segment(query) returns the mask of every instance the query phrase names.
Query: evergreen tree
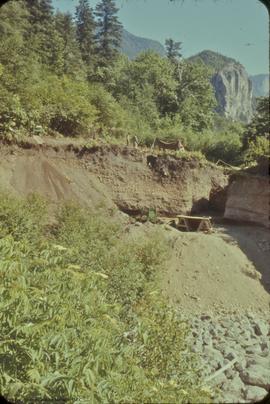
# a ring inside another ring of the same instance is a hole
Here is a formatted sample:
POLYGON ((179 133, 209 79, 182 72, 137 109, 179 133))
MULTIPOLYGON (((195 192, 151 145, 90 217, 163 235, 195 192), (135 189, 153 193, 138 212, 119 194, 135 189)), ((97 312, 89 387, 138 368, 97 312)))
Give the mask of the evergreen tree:
POLYGON ((77 77, 82 73, 83 68, 83 64, 80 51, 79 44, 76 39, 76 28, 71 14, 67 13, 57 12, 55 18, 55 25, 57 32, 61 39, 62 43, 63 69, 62 73, 70 75, 77 77))
POLYGON ((77 39, 79 43, 81 53, 83 61, 85 62, 88 67, 93 64, 95 51, 95 34, 96 24, 94 20, 93 11, 89 5, 88 0, 80 0, 78 5, 76 9, 76 25, 77 39))
POLYGON ((95 14, 97 18, 97 29, 98 53, 102 63, 106 65, 108 61, 114 60, 118 53, 118 48, 120 47, 122 32, 122 25, 119 21, 117 15, 118 9, 115 4, 114 0, 101 0, 96 7, 95 14))
POLYGON ((176 63, 182 56, 181 52, 180 54, 182 42, 176 42, 172 40, 174 39, 168 38, 170 39, 166 39, 165 44, 166 51, 167 53, 167 57, 170 61, 176 63))
POLYGON ((31 45, 32 50, 39 58, 40 62, 51 67, 55 70, 60 72, 63 62, 61 51, 63 46, 60 38, 55 28, 55 23, 52 2, 52 0, 26 0, 26 4, 29 12, 30 29, 27 35, 27 40, 31 45))

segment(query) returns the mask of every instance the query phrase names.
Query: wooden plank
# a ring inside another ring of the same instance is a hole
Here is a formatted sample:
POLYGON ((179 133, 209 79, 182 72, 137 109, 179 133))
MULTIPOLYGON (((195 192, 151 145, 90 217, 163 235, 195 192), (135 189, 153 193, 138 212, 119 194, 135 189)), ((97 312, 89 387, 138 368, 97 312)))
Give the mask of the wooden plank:
POLYGON ((177 218, 181 218, 198 220, 203 220, 207 219, 210 220, 213 218, 211 217, 201 217, 193 216, 181 215, 177 215, 177 218))
POLYGON ((234 358, 233 360, 218 370, 213 374, 207 377, 205 381, 207 382, 218 376, 218 375, 222 373, 226 370, 231 367, 237 362, 237 358, 234 358))
POLYGON ((176 224, 177 228, 184 228, 188 231, 190 231, 190 229, 188 221, 186 218, 178 218, 178 223, 176 224))

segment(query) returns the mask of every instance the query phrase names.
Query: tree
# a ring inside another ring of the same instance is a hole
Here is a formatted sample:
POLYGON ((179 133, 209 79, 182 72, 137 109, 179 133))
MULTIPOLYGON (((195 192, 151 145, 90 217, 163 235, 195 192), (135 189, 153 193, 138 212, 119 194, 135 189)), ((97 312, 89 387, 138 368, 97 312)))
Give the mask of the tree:
MULTIPOLYGON (((170 62, 165 58, 163 58, 153 51, 147 51, 142 53, 134 60, 124 66, 118 80, 114 95, 118 98, 120 95, 128 97, 132 102, 136 103, 143 112, 145 111, 144 101, 152 110, 156 109, 161 116, 166 115, 170 110, 170 106, 175 98, 175 92, 178 84, 174 78, 174 68, 170 62)), ((155 113, 149 115, 153 116, 155 113)))
POLYGON ((180 114, 184 126, 189 127, 196 131, 201 131, 210 128, 213 122, 213 110, 216 104, 213 88, 210 82, 210 73, 208 68, 202 65, 192 64, 184 61, 181 65, 181 71, 176 74, 176 78, 178 83, 176 93, 176 101, 174 107, 175 109, 171 111, 180 114))
POLYGON ((122 32, 122 24, 118 20, 117 14, 118 10, 115 4, 114 0, 101 0, 96 7, 95 14, 97 18, 97 46, 98 54, 102 64, 106 65, 110 61, 115 60, 118 53, 118 48, 120 47, 122 32))
POLYGON ((93 62, 95 51, 95 34, 96 24, 94 20, 93 11, 89 5, 88 0, 80 0, 78 5, 76 9, 76 24, 77 40, 78 40, 83 61, 87 64, 88 68, 93 62))
POLYGON ((261 97, 257 99, 257 103, 256 112, 251 122, 247 125, 246 130, 244 133, 243 142, 243 150, 247 160, 251 160, 260 155, 269 155, 270 153, 269 143, 270 137, 269 135, 270 131, 270 110, 269 97, 261 97))
POLYGON ((62 41, 63 70, 62 71, 63 74, 67 74, 76 77, 82 75, 83 69, 83 63, 80 50, 79 45, 76 38, 76 28, 73 21, 71 13, 65 13, 57 12, 55 18, 55 23, 56 29, 62 41))
POLYGON ((165 44, 166 51, 167 53, 167 57, 170 61, 174 63, 178 61, 182 56, 181 52, 180 54, 182 42, 176 42, 172 40, 174 39, 168 38, 170 39, 166 39, 165 44))
POLYGON ((60 74, 64 63, 62 54, 63 44, 59 35, 55 27, 54 11, 52 3, 52 0, 26 0, 26 5, 29 12, 29 18, 30 28, 26 36, 27 42, 31 44, 31 49, 39 59, 42 64, 49 66, 55 71, 60 74))

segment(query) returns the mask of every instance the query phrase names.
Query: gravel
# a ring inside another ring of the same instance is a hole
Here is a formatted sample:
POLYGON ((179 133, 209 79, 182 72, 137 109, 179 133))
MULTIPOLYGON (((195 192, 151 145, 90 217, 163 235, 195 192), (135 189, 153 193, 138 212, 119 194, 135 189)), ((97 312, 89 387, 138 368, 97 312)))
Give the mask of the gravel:
POLYGON ((206 384, 210 385, 213 389, 213 398, 215 403, 251 403, 263 399, 270 388, 270 313, 268 319, 265 315, 248 312, 244 314, 223 313, 219 318, 216 314, 206 313, 197 316, 192 315, 188 319, 191 326, 190 341, 192 347, 192 351, 200 355, 201 362, 201 372, 206 384))

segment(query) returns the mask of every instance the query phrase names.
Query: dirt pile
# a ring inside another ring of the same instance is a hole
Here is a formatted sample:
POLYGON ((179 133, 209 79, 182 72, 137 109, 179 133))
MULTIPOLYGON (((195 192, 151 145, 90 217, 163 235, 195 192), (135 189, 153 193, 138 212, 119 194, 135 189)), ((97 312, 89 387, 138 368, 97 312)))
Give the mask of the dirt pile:
POLYGON ((106 190, 93 174, 86 172, 74 157, 74 153, 64 150, 60 152, 51 148, 37 148, 33 147, 25 149, 13 146, 11 147, 1 147, 0 175, 0 186, 1 190, 23 195, 35 192, 45 197, 52 203, 57 203, 64 200, 75 201, 79 202, 82 206, 90 206, 97 207, 102 205, 109 209, 115 207, 109 195, 106 190))
POLYGON ((178 232, 174 229, 168 231, 167 236, 172 247, 171 254, 171 259, 168 263, 163 281, 163 288, 166 294, 173 303, 180 306, 183 311, 194 313, 198 312, 215 310, 218 312, 222 309, 241 311, 248 309, 262 310, 269 314, 270 294, 270 273, 268 266, 270 255, 270 248, 263 250, 256 242, 263 241, 270 247, 270 234, 265 228, 258 229, 243 227, 240 232, 238 228, 238 234, 233 234, 236 227, 231 225, 220 228, 215 228, 215 234, 191 233, 178 232), (252 256, 244 249, 249 243, 253 243, 254 247, 252 256))

